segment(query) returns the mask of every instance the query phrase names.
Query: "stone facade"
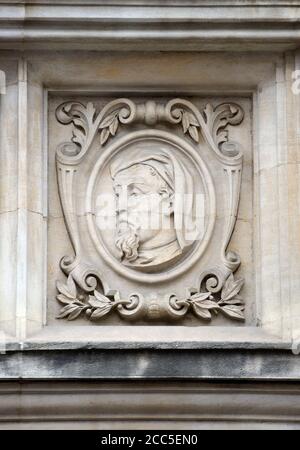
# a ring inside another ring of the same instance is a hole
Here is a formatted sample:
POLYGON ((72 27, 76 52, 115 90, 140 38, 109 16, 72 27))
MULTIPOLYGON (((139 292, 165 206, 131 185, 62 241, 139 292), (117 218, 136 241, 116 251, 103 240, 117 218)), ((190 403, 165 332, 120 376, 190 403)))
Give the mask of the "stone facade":
POLYGON ((0 288, 1 376, 0 428, 23 427, 61 427, 52 415, 35 403, 37 398, 45 399, 44 405, 64 392, 65 402, 58 406, 63 427, 75 428, 69 417, 76 417, 76 426, 101 428, 138 427, 136 418, 143 417, 143 426, 187 428, 247 427, 299 428, 300 330, 300 186, 299 182, 300 72, 300 1, 164 1, 152 0, 0 1, 0 160, 0 288), (134 397, 134 413, 127 415, 118 409, 120 389, 125 391, 123 405, 134 397), (77 401, 67 402, 75 391, 87 409, 79 413, 77 401), (89 410, 90 395, 95 399, 94 411, 89 410), (165 404, 160 412, 157 407, 157 397, 165 404), (108 415, 98 413, 106 405, 108 415), (250 401, 252 410, 248 415, 246 408, 250 401), (139 404, 142 391, 144 408, 139 404), (234 395, 235 409, 229 400, 234 395))

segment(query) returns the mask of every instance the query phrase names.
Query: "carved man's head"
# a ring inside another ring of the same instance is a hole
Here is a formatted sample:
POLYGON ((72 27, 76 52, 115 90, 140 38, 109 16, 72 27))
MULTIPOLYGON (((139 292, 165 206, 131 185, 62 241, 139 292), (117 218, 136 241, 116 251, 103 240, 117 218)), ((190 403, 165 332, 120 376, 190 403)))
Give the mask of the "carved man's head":
POLYGON ((178 200, 176 204, 176 194, 183 194, 183 186, 190 185, 187 181, 188 174, 186 170, 178 160, 166 150, 153 151, 138 149, 128 159, 119 157, 111 166, 111 171, 116 199, 117 221, 117 231, 115 243, 121 254, 122 262, 135 266, 156 266, 172 259, 180 255, 184 247, 192 244, 184 242, 182 226, 184 227, 182 204, 180 214, 177 214, 178 200))

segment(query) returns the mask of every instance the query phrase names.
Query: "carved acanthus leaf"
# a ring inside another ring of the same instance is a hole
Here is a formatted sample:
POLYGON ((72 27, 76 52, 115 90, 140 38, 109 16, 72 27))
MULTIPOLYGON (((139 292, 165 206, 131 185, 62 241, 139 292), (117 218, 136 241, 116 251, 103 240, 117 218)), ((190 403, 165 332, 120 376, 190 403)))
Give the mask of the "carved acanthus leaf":
MULTIPOLYGON (((100 142, 102 147, 106 143, 110 136, 115 136, 117 132, 120 123, 125 124, 129 123, 135 119, 136 113, 136 105, 131 101, 127 99, 118 99, 110 102, 97 114, 93 103, 88 102, 86 106, 78 102, 66 102, 62 104, 57 108, 56 113, 57 120, 63 124, 68 124, 73 123, 74 127, 72 134, 71 143, 65 143, 61 146, 60 150, 63 156, 70 157, 84 156, 92 142, 96 134, 100 131, 100 142), (70 144, 72 144, 76 147, 76 151, 70 150, 70 144)), ((62 158, 64 163, 64 158, 62 158)))
POLYGON ((88 102, 86 106, 80 103, 76 102, 68 102, 63 104, 57 109, 56 114, 58 121, 63 124, 67 124, 74 123, 74 128, 72 132, 72 142, 76 144, 80 147, 84 147, 86 141, 95 118, 96 111, 92 102, 88 102))
MULTIPOLYGON (((97 116, 95 106, 89 101, 86 106, 78 102, 68 102, 64 103, 57 108, 56 115, 59 122, 63 124, 74 123, 74 129, 72 133, 72 142, 82 148, 89 142, 89 144, 97 131, 100 131, 100 143, 103 147, 110 137, 116 135, 120 124, 126 124, 142 118, 136 115, 136 105, 128 99, 120 99, 110 102, 97 116)), ((181 124, 184 134, 188 134, 192 140, 198 143, 200 138, 199 131, 205 122, 217 148, 222 149, 223 145, 228 142, 228 132, 226 129, 227 125, 236 125, 242 122, 244 115, 242 108, 234 103, 222 104, 215 108, 209 103, 202 114, 194 108, 189 107, 190 103, 179 99, 170 102, 170 108, 166 107, 160 119, 176 124, 181 124)), ((155 104, 157 119, 158 120, 158 110, 161 110, 161 105, 155 104)))
POLYGON ((242 108, 240 106, 233 103, 226 104, 222 104, 215 108, 209 103, 204 110, 204 115, 206 123, 216 145, 222 151, 222 145, 228 142, 228 130, 225 129, 229 125, 237 125, 241 123, 243 119, 244 115, 242 108))

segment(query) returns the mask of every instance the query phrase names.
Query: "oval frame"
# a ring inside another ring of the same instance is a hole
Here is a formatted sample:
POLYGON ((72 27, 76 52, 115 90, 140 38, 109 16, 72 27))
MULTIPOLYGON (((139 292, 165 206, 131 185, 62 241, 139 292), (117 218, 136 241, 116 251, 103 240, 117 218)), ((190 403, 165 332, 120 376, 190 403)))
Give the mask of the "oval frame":
POLYGON ((101 155, 94 166, 87 184, 86 203, 86 214, 89 232, 93 242, 99 254, 110 267, 120 275, 131 280, 144 283, 157 283, 169 281, 181 275, 192 267, 201 257, 205 251, 212 236, 215 224, 216 216, 216 198, 215 191, 211 175, 206 165, 198 153, 193 146, 181 138, 168 132, 154 129, 149 129, 130 133, 111 144, 101 155), (167 143, 177 148, 194 161, 201 175, 205 192, 209 200, 209 204, 208 223, 205 232, 204 237, 199 245, 194 249, 189 258, 183 261, 171 269, 164 273, 148 273, 138 272, 133 269, 123 266, 108 252, 97 231, 93 211, 93 194, 99 173, 102 167, 106 164, 107 160, 113 157, 120 150, 130 144, 147 139, 153 139, 167 143))

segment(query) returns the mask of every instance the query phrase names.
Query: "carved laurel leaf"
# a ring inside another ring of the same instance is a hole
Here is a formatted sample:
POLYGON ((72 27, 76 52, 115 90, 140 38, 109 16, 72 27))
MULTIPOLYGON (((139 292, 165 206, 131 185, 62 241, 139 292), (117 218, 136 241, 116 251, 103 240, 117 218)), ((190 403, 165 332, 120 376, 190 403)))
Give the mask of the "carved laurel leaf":
POLYGON ((221 297, 222 300, 227 302, 229 300, 234 298, 240 291, 244 283, 244 279, 239 279, 235 281, 234 278, 233 274, 231 274, 226 281, 222 290, 221 297))
POLYGON ((71 312, 68 317, 68 321, 70 321, 74 320, 83 312, 84 308, 78 306, 77 309, 71 312))
POLYGON ((196 127, 199 127, 199 125, 198 121, 194 115, 192 113, 188 112, 189 121, 190 125, 192 125, 196 127))
POLYGON ((101 132, 100 137, 100 141, 102 147, 107 141, 110 135, 110 133, 109 128, 104 128, 101 132))
POLYGON ((119 122, 117 116, 111 124, 110 123, 109 130, 112 136, 115 136, 116 133, 118 128, 119 122))
POLYGON ((196 315, 204 319, 209 320, 212 318, 211 313, 209 309, 205 309, 201 307, 200 307, 198 303, 192 303, 193 309, 196 315))
POLYGON ((67 286, 69 291, 73 297, 74 298, 78 297, 77 296, 77 291, 75 283, 72 276, 70 275, 69 274, 67 281, 67 286))
POLYGON ((114 305, 114 302, 97 291, 95 290, 94 292, 94 296, 90 296, 89 300, 89 304, 94 308, 94 310, 91 315, 91 319, 97 319, 102 317, 108 314, 112 309, 114 305))
POLYGON ((66 305, 69 304, 73 303, 74 299, 69 298, 62 294, 60 294, 56 296, 57 300, 61 302, 61 303, 66 305))
POLYGON ((232 318, 238 320, 243 320, 245 319, 244 310, 245 309, 244 306, 228 305, 221 307, 222 311, 227 315, 232 318))
POLYGON ((110 299, 106 297, 97 291, 95 289, 94 294, 94 296, 90 296, 89 299, 89 303, 92 307, 96 308, 100 308, 108 305, 112 305, 113 303, 110 299))
POLYGON ((66 297, 70 299, 75 300, 77 295, 76 288, 74 281, 71 276, 69 276, 67 281, 67 285, 66 285, 59 281, 57 281, 56 286, 58 291, 66 297))
POLYGON ((190 135, 193 140, 198 143, 199 141, 199 137, 198 128, 197 130, 196 126, 190 126, 188 129, 190 135))
POLYGON ((117 110, 107 116, 101 123, 99 127, 102 131, 101 130, 100 141, 102 147, 105 143, 106 143, 110 136, 110 135, 115 136, 119 126, 119 116, 120 110, 117 110))
POLYGON ((209 300, 205 300, 203 301, 199 302, 195 302, 193 303, 201 308, 206 309, 218 309, 219 307, 217 303, 213 301, 209 300))
POLYGON ((105 117, 103 121, 101 123, 99 127, 101 129, 107 128, 108 127, 113 123, 116 118, 118 114, 118 112, 114 112, 105 117))
POLYGON ((69 305, 68 305, 61 309, 60 314, 56 317, 59 319, 60 319, 64 318, 68 316, 73 312, 78 310, 79 307, 81 311, 81 308, 73 303, 69 305))
POLYGON ((184 135, 188 132, 190 136, 195 142, 199 142, 199 133, 197 127, 199 127, 199 124, 193 114, 187 111, 179 110, 178 115, 182 114, 181 115, 182 124, 184 135))
POLYGON ((210 297, 211 296, 211 292, 206 292, 204 293, 198 293, 194 294, 191 296, 191 300, 194 301, 200 302, 204 301, 210 297))
POLYGON ((91 319, 98 319, 106 315, 111 311, 112 307, 112 305, 108 305, 100 308, 95 309, 91 315, 91 319))
POLYGON ((182 117, 182 123, 184 134, 186 134, 186 133, 189 128, 190 124, 188 112, 184 111, 182 117))
POLYGON ((245 302, 244 301, 242 297, 238 295, 237 295, 232 299, 224 301, 221 299, 219 303, 219 304, 234 305, 244 305, 245 302))
POLYGON ((207 292, 203 293, 197 293, 192 295, 190 299, 193 309, 196 315, 204 319, 209 320, 211 319, 211 311, 217 312, 218 308, 219 310, 219 305, 213 299, 211 292, 207 292))

